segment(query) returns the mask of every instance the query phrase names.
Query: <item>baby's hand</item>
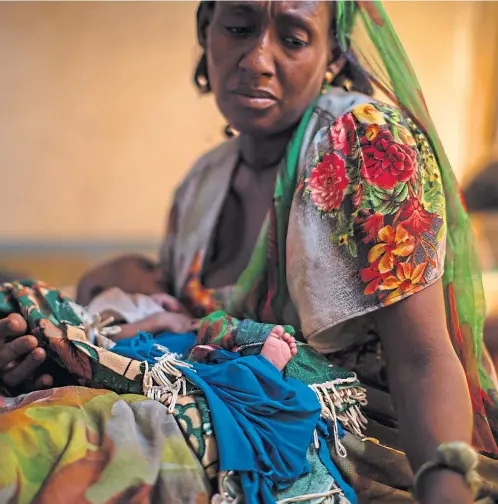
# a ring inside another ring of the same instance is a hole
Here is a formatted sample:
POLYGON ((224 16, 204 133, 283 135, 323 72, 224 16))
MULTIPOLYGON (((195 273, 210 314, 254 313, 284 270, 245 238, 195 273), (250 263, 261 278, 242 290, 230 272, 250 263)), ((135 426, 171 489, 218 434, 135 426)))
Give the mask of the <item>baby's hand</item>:
POLYGON ((181 313, 162 312, 151 315, 136 323, 138 324, 142 323, 146 327, 145 331, 153 334, 157 334, 161 332, 184 333, 193 331, 197 329, 199 325, 199 321, 181 313))
POLYGON ((161 306, 167 311, 175 313, 187 313, 186 308, 174 297, 166 293, 158 293, 150 295, 150 296, 155 302, 161 306))
POLYGON ((132 324, 125 324, 121 326, 121 332, 113 338, 115 341, 133 337, 140 331, 152 334, 158 334, 164 332, 168 332, 180 334, 195 331, 199 325, 199 321, 188 316, 182 313, 175 313, 164 311, 165 312, 156 313, 132 324))

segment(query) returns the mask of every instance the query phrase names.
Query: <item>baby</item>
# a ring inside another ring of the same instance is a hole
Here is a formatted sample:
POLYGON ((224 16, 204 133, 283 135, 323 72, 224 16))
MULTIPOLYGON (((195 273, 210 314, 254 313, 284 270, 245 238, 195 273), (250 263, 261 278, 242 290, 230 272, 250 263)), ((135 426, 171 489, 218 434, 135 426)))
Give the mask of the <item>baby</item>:
POLYGON ((163 291, 162 284, 161 271, 158 264, 144 256, 138 255, 124 255, 122 256, 105 262, 94 267, 82 277, 78 283, 77 289, 76 302, 83 306, 87 306, 91 300, 103 292, 111 288, 116 287, 127 293, 138 293, 149 295, 163 291))
MULTIPOLYGON (((141 330, 154 334, 166 331, 174 333, 186 333, 197 328, 199 322, 184 314, 180 303, 170 295, 161 293, 161 275, 158 265, 146 257, 135 255, 127 255, 107 262, 93 269, 82 278, 78 285, 77 304, 96 308, 89 313, 94 316, 93 311, 101 312, 103 306, 121 304, 121 312, 127 314, 121 319, 126 322, 114 339, 131 338, 141 330), (130 305, 135 305, 137 316, 130 319, 130 305), (104 303, 98 301, 103 298, 104 303)), ((278 369, 282 370, 290 359, 297 353, 295 339, 284 331, 283 326, 275 326, 269 335, 260 353, 278 369)))
MULTIPOLYGON (((152 353, 154 344, 168 348, 171 352, 183 354, 184 358, 195 341, 193 332, 198 326, 198 321, 192 326, 185 327, 181 326, 176 327, 172 326, 150 325, 147 321, 173 316, 182 310, 181 304, 170 295, 161 293, 149 295, 141 294, 129 294, 115 287, 102 292, 91 301, 85 310, 90 318, 97 316, 101 319, 113 318, 116 323, 124 322, 123 326, 107 329, 111 337, 118 344, 110 350, 131 357, 129 348, 138 348, 138 344, 145 353, 152 353), (155 338, 145 337, 143 333, 155 334, 155 338), (131 341, 138 333, 142 335, 135 341, 131 341), (148 347, 149 351, 145 350, 144 345, 148 347)), ((289 361, 297 352, 296 340, 281 326, 276 324, 270 331, 260 353, 264 357, 279 370, 283 370, 289 361)))

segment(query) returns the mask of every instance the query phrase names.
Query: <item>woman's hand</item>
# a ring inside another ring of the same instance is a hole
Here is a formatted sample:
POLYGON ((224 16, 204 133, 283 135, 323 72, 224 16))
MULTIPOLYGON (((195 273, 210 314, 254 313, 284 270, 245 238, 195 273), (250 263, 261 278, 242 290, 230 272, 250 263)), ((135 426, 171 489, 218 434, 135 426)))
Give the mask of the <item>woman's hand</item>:
POLYGON ((30 385, 29 388, 38 389, 50 387, 53 383, 52 377, 48 375, 43 375, 34 380, 35 373, 38 368, 45 360, 46 354, 44 350, 38 347, 37 339, 31 335, 26 335, 27 325, 23 317, 17 314, 11 314, 7 318, 0 320, 0 384, 5 386, 7 389, 23 384, 30 385))
POLYGON ((199 321, 188 316, 182 313, 165 312, 156 313, 145 318, 137 322, 130 324, 121 325, 122 330, 118 335, 113 338, 116 340, 134 337, 137 333, 141 331, 153 334, 157 334, 162 332, 183 333, 190 332, 196 330, 199 325, 199 321))

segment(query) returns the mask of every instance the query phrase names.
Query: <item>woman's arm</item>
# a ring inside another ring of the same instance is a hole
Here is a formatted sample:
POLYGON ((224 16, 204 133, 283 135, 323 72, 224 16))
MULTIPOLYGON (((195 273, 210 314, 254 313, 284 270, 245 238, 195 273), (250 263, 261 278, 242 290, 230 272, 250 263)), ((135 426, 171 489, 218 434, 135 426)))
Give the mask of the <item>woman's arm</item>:
MULTIPOLYGON (((446 327, 444 298, 441 282, 440 281, 407 299, 375 312, 375 319, 382 343, 387 366, 388 380, 399 422, 400 435, 412 468, 416 471, 422 464, 432 459, 436 449, 441 443, 455 441, 471 443, 473 423, 470 397, 464 371, 452 346, 446 327)), ((472 502, 471 493, 463 477, 450 471, 439 470, 427 475, 423 489, 423 504, 443 504, 447 502, 457 504, 472 502)))

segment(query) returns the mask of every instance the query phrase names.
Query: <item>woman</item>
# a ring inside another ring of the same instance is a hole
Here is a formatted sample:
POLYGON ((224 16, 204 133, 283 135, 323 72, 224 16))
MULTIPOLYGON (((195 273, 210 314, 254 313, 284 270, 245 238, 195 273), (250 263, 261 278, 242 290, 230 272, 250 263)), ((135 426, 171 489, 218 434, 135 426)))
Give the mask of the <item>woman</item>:
MULTIPOLYGON (((198 12, 198 38, 204 52, 195 77, 203 92, 213 91, 219 107, 238 137, 207 154, 198 162, 178 190, 162 252, 165 291, 181 299, 196 318, 222 308, 235 317, 299 326, 303 339, 334 361, 355 372, 367 388, 369 425, 367 435, 381 443, 347 433, 343 440, 349 456, 335 460, 353 484, 361 502, 411 502, 412 475, 401 450, 405 450, 412 470, 420 474, 417 493, 421 503, 472 503, 472 491, 463 474, 444 463, 425 471, 439 446, 457 440, 494 456, 498 453, 492 406, 484 389, 491 386, 479 366, 482 336, 482 294, 467 219, 457 195, 455 183, 410 67, 380 4, 368 2, 283 2, 202 2, 198 12), (380 87, 379 74, 366 74, 353 57, 351 32, 360 15, 390 77, 385 93, 393 88, 399 108, 383 105, 368 96, 372 83, 380 87)), ((30 373, 44 353, 29 336, 3 345, 0 366, 26 355, 25 359, 4 374, 4 383, 15 384, 30 373)), ((498 496, 491 459, 483 456, 480 460, 486 479, 481 496, 498 496)), ((15 317, 2 325, 3 336, 24 334, 26 323, 15 317)))

